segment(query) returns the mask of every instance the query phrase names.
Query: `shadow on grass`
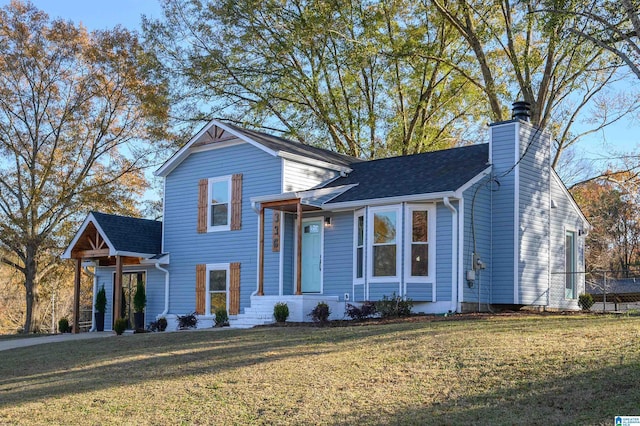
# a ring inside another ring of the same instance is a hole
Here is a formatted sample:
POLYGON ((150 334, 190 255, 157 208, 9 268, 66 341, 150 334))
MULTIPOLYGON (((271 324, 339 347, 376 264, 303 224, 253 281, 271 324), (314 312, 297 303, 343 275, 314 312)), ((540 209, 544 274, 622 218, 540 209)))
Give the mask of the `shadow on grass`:
POLYGON ((372 339, 388 340, 404 330, 429 329, 429 323, 421 324, 402 324, 334 329, 330 328, 267 328, 251 330, 233 330, 143 334, 132 336, 55 343, 5 351, 0 366, 0 408, 53 396, 59 397, 166 378, 173 379, 202 373, 204 368, 217 372, 295 357, 311 356, 344 350, 344 345, 338 349, 337 344, 359 345, 372 339))
POLYGON ((372 424, 381 425, 579 425, 610 425, 614 423, 614 416, 638 415, 640 404, 640 363, 637 358, 631 362, 597 369, 592 371, 573 374, 559 375, 557 379, 549 381, 533 381, 492 390, 471 396, 450 399, 432 404, 400 406, 355 413, 344 419, 337 419, 332 425, 372 424))

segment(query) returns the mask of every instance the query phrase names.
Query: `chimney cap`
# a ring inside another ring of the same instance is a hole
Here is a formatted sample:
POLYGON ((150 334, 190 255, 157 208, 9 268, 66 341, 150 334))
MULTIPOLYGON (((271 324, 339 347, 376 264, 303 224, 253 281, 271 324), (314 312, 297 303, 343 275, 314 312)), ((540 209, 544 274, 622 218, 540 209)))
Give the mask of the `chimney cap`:
POLYGON ((531 107, 531 103, 524 101, 517 101, 512 104, 512 119, 517 119, 525 121, 529 121, 531 114, 530 115, 531 107))

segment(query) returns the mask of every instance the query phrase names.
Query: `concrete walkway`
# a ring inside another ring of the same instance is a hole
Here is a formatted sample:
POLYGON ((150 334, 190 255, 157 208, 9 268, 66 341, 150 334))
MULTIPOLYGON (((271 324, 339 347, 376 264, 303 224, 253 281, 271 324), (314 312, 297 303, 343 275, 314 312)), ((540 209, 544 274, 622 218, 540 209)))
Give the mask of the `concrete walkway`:
POLYGON ((43 344, 51 343, 98 338, 105 338, 115 336, 114 332, 109 331, 107 332, 87 332, 76 334, 67 333, 63 334, 52 335, 36 337, 27 337, 12 339, 0 340, 0 351, 43 344))

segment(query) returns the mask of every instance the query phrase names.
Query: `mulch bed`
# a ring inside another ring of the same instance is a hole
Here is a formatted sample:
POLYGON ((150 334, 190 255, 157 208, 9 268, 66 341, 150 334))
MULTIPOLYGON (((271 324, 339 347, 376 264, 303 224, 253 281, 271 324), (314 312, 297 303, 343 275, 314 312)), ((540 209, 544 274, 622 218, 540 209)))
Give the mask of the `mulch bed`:
POLYGON ((414 314, 408 317, 390 318, 369 318, 361 320, 333 320, 323 324, 311 322, 297 322, 273 323, 256 326, 257 327, 344 327, 395 324, 402 323, 418 323, 442 321, 479 320, 500 317, 527 316, 573 315, 593 314, 593 312, 572 311, 550 312, 526 311, 503 311, 498 313, 472 313, 440 314, 436 315, 432 314, 414 314))

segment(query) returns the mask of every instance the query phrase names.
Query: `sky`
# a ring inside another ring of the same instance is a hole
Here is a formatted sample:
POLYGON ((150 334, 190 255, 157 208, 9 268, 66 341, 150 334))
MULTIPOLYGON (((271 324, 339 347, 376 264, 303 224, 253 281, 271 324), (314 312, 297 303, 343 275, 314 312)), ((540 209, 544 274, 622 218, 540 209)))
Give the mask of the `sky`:
MULTIPOLYGON (((119 24, 130 29, 140 29, 141 14, 151 18, 162 18, 162 9, 158 0, 31 0, 34 5, 54 18, 58 17, 78 23, 80 22, 90 30, 111 28, 119 24)), ((592 135, 580 141, 576 147, 576 157, 592 159, 596 162, 596 167, 601 166, 609 158, 617 156, 621 152, 640 151, 640 120, 636 112, 635 120, 624 119, 600 132, 592 135)), ((634 77, 625 82, 616 85, 615 91, 629 92, 631 91, 640 92, 640 81, 634 77)), ((11 0, 0 0, 0 6, 6 6, 11 0)), ((578 123, 577 129, 587 127, 578 123)))

